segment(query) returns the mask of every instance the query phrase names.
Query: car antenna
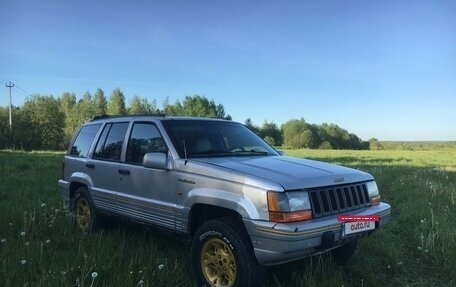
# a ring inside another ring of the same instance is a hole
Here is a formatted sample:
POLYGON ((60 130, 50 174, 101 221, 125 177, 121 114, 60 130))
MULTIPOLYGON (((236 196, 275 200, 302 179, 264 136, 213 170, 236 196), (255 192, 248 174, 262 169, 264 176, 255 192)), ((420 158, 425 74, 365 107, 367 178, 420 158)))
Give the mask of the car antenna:
POLYGON ((187 155, 186 142, 184 138, 183 143, 184 153, 185 161, 185 165, 186 165, 188 161, 187 155))

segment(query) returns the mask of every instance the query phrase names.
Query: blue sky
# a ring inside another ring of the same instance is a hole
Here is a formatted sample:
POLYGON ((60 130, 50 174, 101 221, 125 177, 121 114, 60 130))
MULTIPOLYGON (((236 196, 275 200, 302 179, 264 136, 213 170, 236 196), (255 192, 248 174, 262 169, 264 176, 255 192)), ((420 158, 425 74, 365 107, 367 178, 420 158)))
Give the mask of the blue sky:
POLYGON ((79 1, 34 1, 0 0, 0 34, 2 38, 0 52, 0 106, 8 106, 8 90, 4 84, 10 80, 18 86, 13 89, 13 105, 22 105, 27 95, 35 93, 58 96, 68 91, 81 97, 85 91, 94 92, 99 87, 108 95, 118 86, 129 100, 133 95, 157 100, 159 107, 166 97, 172 103, 189 95, 202 95, 224 105, 225 109, 236 121, 243 122, 249 117, 258 126, 266 120, 281 124, 291 119, 303 118, 310 123, 335 123, 366 140, 373 137, 383 140, 456 140, 456 1, 79 1))

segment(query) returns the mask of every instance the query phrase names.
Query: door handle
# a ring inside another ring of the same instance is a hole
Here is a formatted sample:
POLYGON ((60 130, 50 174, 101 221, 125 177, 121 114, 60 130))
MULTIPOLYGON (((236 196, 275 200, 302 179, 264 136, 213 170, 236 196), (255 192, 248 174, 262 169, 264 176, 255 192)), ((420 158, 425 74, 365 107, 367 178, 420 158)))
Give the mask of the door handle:
POLYGON ((128 170, 123 169, 119 169, 118 172, 121 174, 125 175, 129 175, 130 173, 130 171, 128 170))
POLYGON ((96 165, 87 163, 84 165, 88 168, 95 168, 95 166, 96 165))

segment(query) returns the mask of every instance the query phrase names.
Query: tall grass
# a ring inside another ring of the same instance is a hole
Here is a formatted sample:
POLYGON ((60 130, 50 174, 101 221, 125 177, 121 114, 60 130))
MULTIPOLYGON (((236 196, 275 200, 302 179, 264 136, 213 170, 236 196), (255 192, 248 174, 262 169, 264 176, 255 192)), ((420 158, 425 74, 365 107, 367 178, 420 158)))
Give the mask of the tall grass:
MULTIPOLYGON (((32 153, 0 152, 0 286, 197 286, 190 268, 189 244, 173 235, 127 222, 117 222, 112 228, 91 234, 85 234, 78 231, 71 225, 71 218, 57 191, 56 185, 60 172, 61 153, 32 153)), ((334 151, 286 150, 288 154, 342 164, 370 172, 376 177, 384 201, 393 205, 391 222, 383 229, 361 240, 354 257, 344 266, 336 266, 326 254, 271 268, 268 277, 268 286, 456 286, 456 274, 453 270, 456 260, 456 153, 454 149, 427 151, 334 151)))

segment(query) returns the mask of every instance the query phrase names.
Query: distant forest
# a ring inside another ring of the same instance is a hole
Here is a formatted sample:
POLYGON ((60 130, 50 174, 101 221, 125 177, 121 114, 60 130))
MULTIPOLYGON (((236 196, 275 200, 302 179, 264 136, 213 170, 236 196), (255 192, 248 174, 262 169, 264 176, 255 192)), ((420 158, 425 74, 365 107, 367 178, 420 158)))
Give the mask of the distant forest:
MULTIPOLYGON (((108 99, 102 89, 97 89, 94 94, 87 92, 79 99, 72 93, 67 92, 57 98, 44 95, 36 95, 26 99, 21 107, 15 106, 12 110, 12 126, 10 130, 9 121, 9 107, 0 107, 0 149, 43 150, 65 150, 77 128, 83 123, 90 120, 96 115, 163 114, 171 116, 187 116, 221 118, 230 120, 231 116, 225 112, 224 106, 199 95, 187 96, 181 101, 170 103, 166 99, 159 109, 156 100, 149 101, 148 99, 135 96, 126 104, 124 95, 120 89, 114 89, 108 99)), ((296 149, 300 148, 323 149, 384 149, 383 144, 374 138, 364 142, 356 135, 332 123, 324 123, 320 125, 307 123, 303 118, 290 120, 280 126, 272 122, 265 121, 260 127, 255 125, 247 118, 244 124, 272 146, 296 149)))

